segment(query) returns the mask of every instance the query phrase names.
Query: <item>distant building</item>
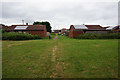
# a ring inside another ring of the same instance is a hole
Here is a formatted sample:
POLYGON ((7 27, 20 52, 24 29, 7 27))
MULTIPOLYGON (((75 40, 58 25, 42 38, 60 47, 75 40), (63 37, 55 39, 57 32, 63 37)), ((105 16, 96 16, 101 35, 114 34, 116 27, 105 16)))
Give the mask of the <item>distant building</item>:
POLYGON ((53 30, 53 33, 61 33, 61 30, 53 30))
POLYGON ((103 29, 109 28, 108 25, 107 27, 103 27, 103 29))
POLYGON ((62 29, 61 30, 61 34, 65 34, 65 33, 69 32, 69 29, 64 28, 62 29))
POLYGON ((42 37, 46 37, 47 33, 46 32, 46 25, 31 25, 25 24, 27 25, 17 25, 7 26, 1 27, 7 32, 16 32, 23 33, 21 32, 28 33, 34 35, 38 35, 42 37))
POLYGON ((61 34, 64 35, 69 36, 69 29, 64 28, 62 29, 61 30, 61 34))
POLYGON ((109 26, 105 29, 108 30, 115 31, 119 31, 119 26, 109 26))
POLYGON ((70 29, 69 33, 69 37, 73 37, 72 38, 79 36, 80 34, 89 33, 94 33, 99 34, 108 33, 109 30, 107 30, 101 26, 99 25, 71 25, 69 31, 70 29))

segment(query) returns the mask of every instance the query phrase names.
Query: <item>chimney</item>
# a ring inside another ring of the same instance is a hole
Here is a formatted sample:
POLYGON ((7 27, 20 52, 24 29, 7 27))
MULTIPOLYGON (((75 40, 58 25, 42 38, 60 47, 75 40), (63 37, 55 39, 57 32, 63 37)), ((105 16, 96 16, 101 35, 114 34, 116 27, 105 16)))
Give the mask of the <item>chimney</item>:
POLYGON ((28 23, 25 24, 28 25, 28 23))

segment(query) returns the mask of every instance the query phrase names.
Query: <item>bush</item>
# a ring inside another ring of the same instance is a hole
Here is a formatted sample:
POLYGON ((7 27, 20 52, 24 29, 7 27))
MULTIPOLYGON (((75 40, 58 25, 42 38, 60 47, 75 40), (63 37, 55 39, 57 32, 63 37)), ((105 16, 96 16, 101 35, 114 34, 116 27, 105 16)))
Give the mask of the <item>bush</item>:
POLYGON ((111 34, 107 34, 101 35, 100 34, 99 39, 120 39, 120 33, 109 33, 111 34))
POLYGON ((33 35, 24 33, 20 33, 8 32, 10 33, 7 32, 5 33, 3 33, 2 36, 2 40, 28 40, 37 39, 41 39, 41 37, 37 35, 33 35))
POLYGON ((91 34, 85 33, 87 34, 83 34, 76 37, 74 38, 81 39, 97 39, 98 37, 98 35, 97 34, 89 33, 91 34))
POLYGON ((55 36, 57 34, 54 33, 52 33, 50 34, 55 36))
POLYGON ((88 33, 80 35, 74 38, 79 39, 120 39, 120 33, 111 33, 98 35, 98 34, 91 33, 88 33))

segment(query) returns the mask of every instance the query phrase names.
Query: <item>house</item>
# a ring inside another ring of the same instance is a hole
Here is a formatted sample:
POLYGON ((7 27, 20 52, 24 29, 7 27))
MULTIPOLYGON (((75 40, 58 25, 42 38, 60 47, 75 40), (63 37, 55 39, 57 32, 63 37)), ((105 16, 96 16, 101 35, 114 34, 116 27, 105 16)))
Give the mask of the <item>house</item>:
POLYGON ((68 36, 69 34, 69 29, 64 28, 62 29, 61 30, 61 34, 64 35, 68 36))
POLYGON ((25 24, 27 25, 16 25, 8 26, 4 26, 3 29, 7 32, 16 32, 23 33, 21 32, 28 33, 34 35, 38 35, 42 37, 46 37, 47 34, 46 29, 46 25, 31 25, 25 24))
POLYGON ((53 33, 60 33, 62 31, 60 30, 53 30, 53 33))
POLYGON ((2 27, 6 26, 4 24, 0 24, 0 29, 1 31, 2 27))
POLYGON ((119 26, 107 26, 109 27, 105 29, 107 30, 116 31, 119 31, 119 26))
POLYGON ((65 33, 69 32, 69 29, 64 28, 62 29, 61 30, 61 34, 65 34, 65 33))
POLYGON ((71 25, 69 31, 70 29, 69 33, 69 37, 73 37, 72 38, 79 36, 80 34, 89 33, 94 33, 99 34, 108 33, 109 30, 104 29, 102 26, 98 25, 71 25))
POLYGON ((2 28, 2 24, 0 24, 0 31, 2 28))

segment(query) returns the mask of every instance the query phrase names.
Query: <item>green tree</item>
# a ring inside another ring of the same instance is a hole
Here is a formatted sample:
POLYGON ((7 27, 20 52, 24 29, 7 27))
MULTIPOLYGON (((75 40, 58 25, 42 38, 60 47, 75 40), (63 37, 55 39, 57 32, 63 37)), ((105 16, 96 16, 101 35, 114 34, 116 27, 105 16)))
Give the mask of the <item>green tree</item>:
POLYGON ((0 25, 5 26, 5 24, 0 24, 0 25))
POLYGON ((37 21, 32 24, 34 25, 46 25, 47 32, 50 32, 51 34, 51 27, 50 23, 46 21, 47 22, 41 22, 37 21))

